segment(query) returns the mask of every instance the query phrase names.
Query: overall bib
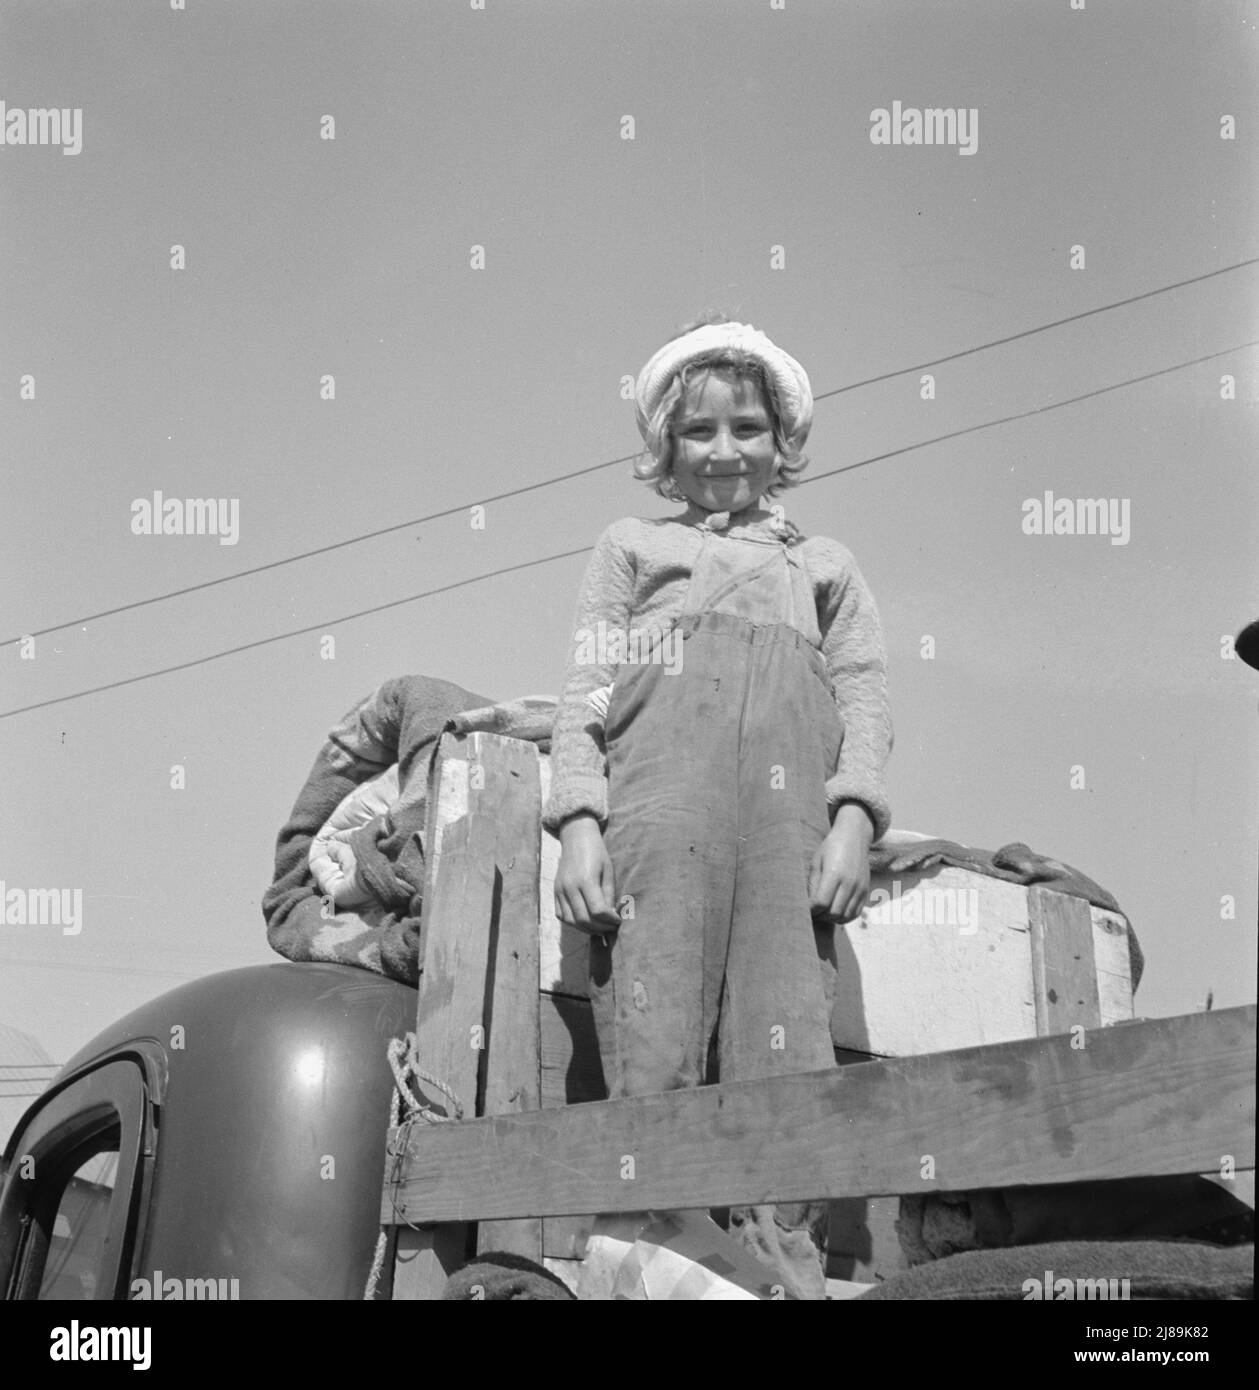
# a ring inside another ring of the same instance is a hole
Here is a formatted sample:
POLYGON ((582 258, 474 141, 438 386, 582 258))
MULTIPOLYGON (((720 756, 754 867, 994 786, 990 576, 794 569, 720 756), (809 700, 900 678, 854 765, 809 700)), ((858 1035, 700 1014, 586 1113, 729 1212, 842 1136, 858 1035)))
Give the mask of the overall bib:
MULTIPOLYGON (((785 540, 722 536, 701 529, 702 542, 680 618, 680 670, 656 660, 618 666, 605 723, 610 809, 605 833, 623 922, 606 940, 592 937, 590 963, 594 1019, 611 1098, 830 1067, 835 1064, 829 1022, 834 980, 833 926, 812 922, 807 879, 813 855, 831 826, 824 783, 836 771, 843 732, 822 653, 812 581, 785 540)), ((730 1224, 762 1226, 746 1243, 773 1247, 784 1232, 816 1239, 825 1228, 825 1203, 732 1211, 730 1224)), ((808 1249, 817 1279, 821 1279, 817 1253, 808 1249)))

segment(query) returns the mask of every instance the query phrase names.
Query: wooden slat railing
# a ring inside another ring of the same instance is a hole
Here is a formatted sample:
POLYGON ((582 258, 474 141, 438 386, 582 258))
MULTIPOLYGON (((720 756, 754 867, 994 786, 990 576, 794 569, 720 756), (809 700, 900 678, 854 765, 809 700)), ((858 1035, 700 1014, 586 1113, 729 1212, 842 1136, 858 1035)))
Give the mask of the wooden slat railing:
POLYGON ((1255 1007, 1251 1006, 1051 1037, 860 1064, 839 1069, 431 1127, 412 1135, 398 1182, 385 1195, 381 1219, 392 1220, 393 1201, 411 1222, 445 1222, 903 1194, 1216 1171, 1229 1161, 1238 1170, 1254 1168, 1255 1007))

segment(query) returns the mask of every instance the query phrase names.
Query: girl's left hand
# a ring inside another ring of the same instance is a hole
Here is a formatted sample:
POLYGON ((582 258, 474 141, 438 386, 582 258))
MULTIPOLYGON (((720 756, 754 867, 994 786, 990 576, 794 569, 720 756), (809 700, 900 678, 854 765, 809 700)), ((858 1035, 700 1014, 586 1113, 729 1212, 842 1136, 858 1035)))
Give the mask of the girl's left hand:
POLYGON ((850 803, 839 807, 831 830, 814 854, 808 884, 811 910, 814 916, 843 923, 857 918, 866 902, 870 887, 869 848, 873 834, 873 827, 867 814, 860 806, 850 803))

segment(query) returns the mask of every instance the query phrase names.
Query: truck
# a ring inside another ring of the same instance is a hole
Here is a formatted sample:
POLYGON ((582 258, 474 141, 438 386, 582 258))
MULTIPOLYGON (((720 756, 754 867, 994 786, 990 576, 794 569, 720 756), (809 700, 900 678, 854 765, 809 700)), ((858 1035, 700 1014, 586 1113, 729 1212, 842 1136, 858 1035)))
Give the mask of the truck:
POLYGON ((381 1179, 393 1081, 384 1059, 387 1042, 413 1026, 416 988, 343 965, 279 962, 221 972, 171 990, 114 1023, 67 1061, 52 1083, 27 1111, 6 1144, 0 1210, 0 1288, 7 1299, 130 1299, 135 1298, 362 1299, 378 1238, 381 1179))
MULTIPOLYGON (((0 1193, 0 1296, 7 1300, 331 1300, 441 1297, 449 1275, 474 1253, 499 1249, 575 1280, 592 1216, 821 1198, 869 1212, 905 1197, 1199 1175, 1225 1166, 1224 1179, 1254 1170, 1255 1008, 1134 1020, 1122 921, 1082 899, 995 879, 982 881, 982 910, 965 931, 942 932, 907 913, 880 929, 872 917, 847 928, 848 978, 859 982, 831 1070, 617 1100, 598 1100, 597 1051, 573 967, 578 952, 546 910, 549 894, 536 749, 517 740, 477 733, 443 742, 433 773, 419 986, 343 964, 289 961, 225 971, 171 990, 117 1021, 76 1053, 21 1118, 3 1150, 0 1193), (945 975, 956 1008, 933 1017, 902 1004, 920 984, 937 1000, 945 975), (908 950, 926 979, 916 983, 905 970, 908 950)), ((901 892, 937 891, 942 870, 931 870, 901 892)))

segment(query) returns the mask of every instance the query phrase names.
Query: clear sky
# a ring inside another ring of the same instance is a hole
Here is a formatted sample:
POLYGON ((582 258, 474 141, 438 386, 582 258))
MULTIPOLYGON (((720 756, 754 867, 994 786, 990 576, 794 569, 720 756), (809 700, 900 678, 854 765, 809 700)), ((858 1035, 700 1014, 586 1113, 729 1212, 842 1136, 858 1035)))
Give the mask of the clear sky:
POLYGON ((12 886, 81 888, 83 931, 0 924, 0 1021, 30 1032, 60 1061, 119 1013, 187 977, 271 958, 260 910, 277 834, 329 726, 385 677, 427 672, 495 697, 558 691, 584 555, 533 566, 345 623, 338 616, 588 545, 611 519, 670 511, 619 465, 489 506, 485 530, 471 528, 467 504, 635 451, 640 443, 620 385, 683 320, 714 307, 760 326, 804 364, 818 393, 900 372, 817 403, 810 474, 905 450, 785 496, 797 524, 847 543, 877 597, 887 633, 896 742, 888 778, 896 825, 993 849, 1014 839, 1075 864, 1118 896, 1147 952, 1137 1012, 1157 1016, 1253 1001, 1259 789, 1259 673, 1221 657, 1221 639, 1259 614, 1256 452, 1256 265, 933 367, 935 399, 923 400, 918 364, 1259 256, 1255 6, 1159 0, 979 0, 954 4, 728 0, 301 2, 0 3, 0 97, 10 107, 82 108, 82 150, 0 147, 0 639, 73 622, 36 640, 34 661, 0 647, 0 714, 313 625, 315 630, 181 671, 0 719, 0 877, 12 886), (239 500, 239 538, 133 535, 131 503, 154 493, 239 500), (871 111, 892 105, 978 109, 978 149, 871 144, 871 111), (1045 494, 1127 502, 1130 537, 1025 535, 1022 503, 1045 494), (214 588, 83 624, 73 620, 451 507, 456 514, 214 588), (1007 424, 910 447, 1218 353, 1208 361, 1007 424))

